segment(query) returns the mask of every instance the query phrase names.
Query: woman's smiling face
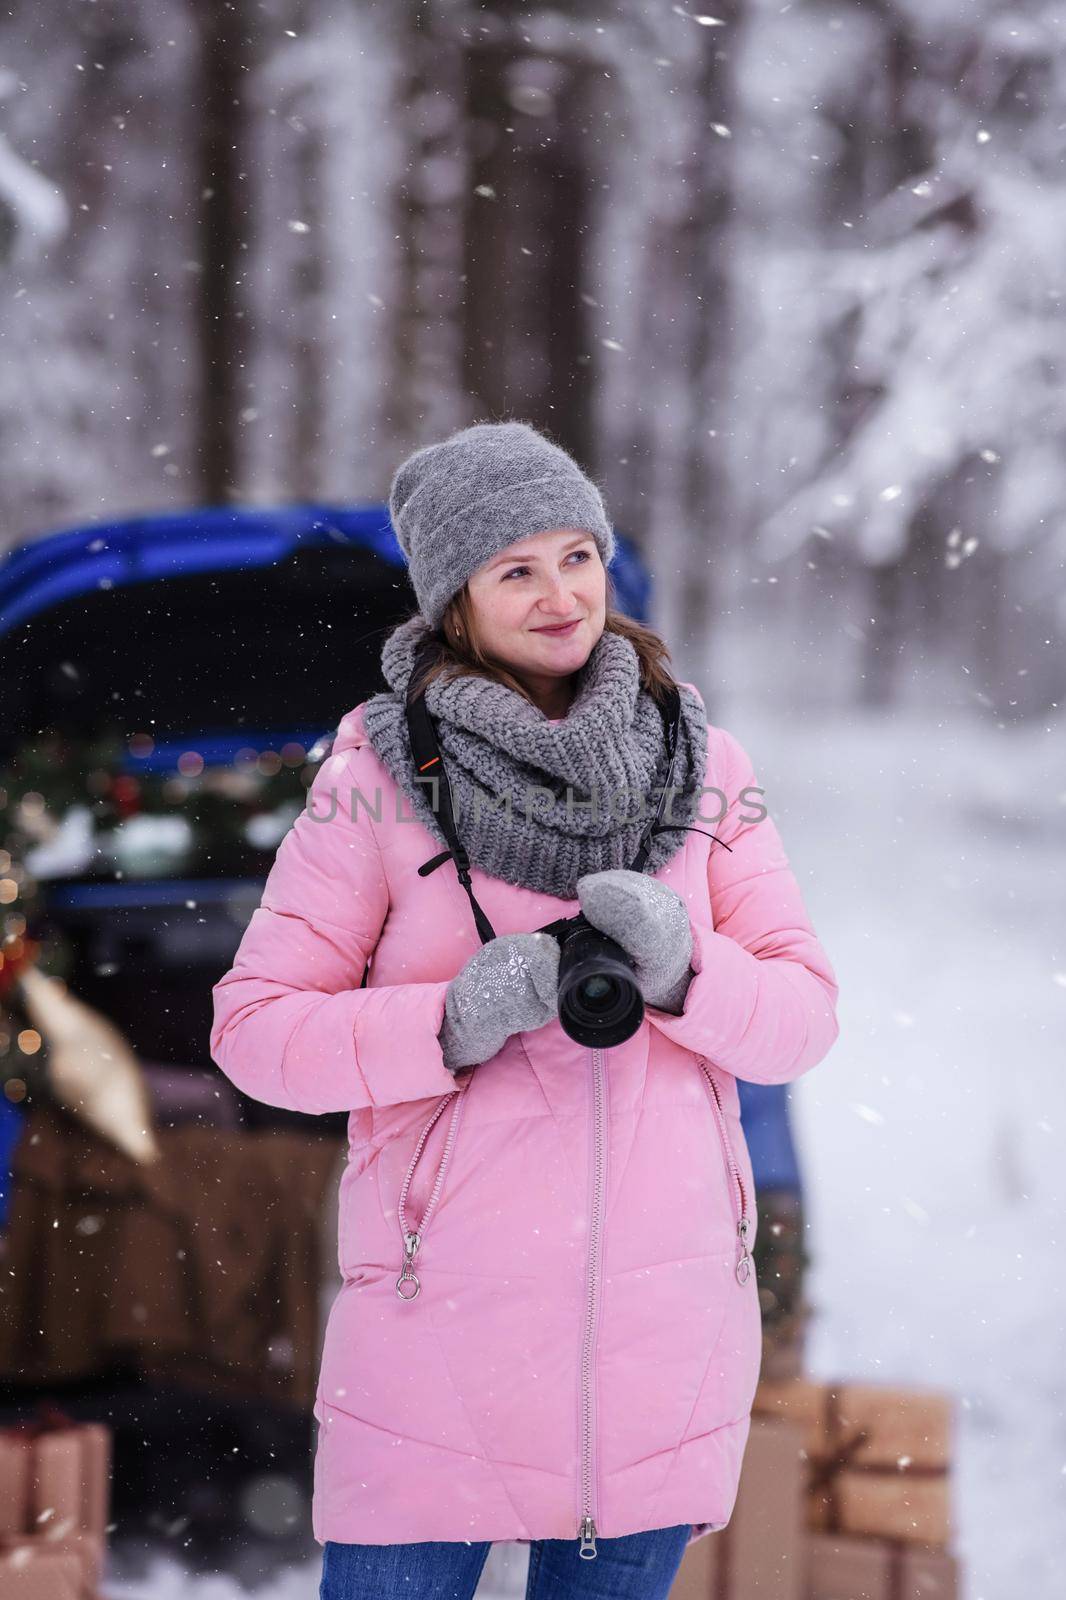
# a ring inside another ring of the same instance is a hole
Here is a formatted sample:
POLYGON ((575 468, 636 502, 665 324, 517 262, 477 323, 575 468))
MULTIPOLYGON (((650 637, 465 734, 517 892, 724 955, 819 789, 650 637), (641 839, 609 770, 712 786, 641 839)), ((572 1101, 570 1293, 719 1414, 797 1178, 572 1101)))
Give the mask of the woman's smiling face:
POLYGON ((485 654, 532 683, 569 676, 583 666, 604 628, 607 590, 606 573, 593 535, 576 528, 543 531, 520 539, 479 568, 468 580, 468 590, 477 625, 478 643, 485 654), (562 632, 546 631, 564 624, 573 624, 562 632))

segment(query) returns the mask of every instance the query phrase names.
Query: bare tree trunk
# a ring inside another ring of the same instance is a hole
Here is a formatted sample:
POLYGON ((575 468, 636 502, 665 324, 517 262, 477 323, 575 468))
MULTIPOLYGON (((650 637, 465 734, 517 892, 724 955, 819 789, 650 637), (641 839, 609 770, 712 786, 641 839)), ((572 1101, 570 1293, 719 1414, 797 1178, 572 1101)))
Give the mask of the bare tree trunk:
POLYGON ((639 443, 648 483, 648 545, 655 553, 655 622, 673 646, 675 671, 700 677, 709 669, 715 554, 725 548, 724 530, 715 526, 715 452, 708 435, 724 337, 729 141, 712 130, 728 103, 728 62, 721 59, 714 34, 695 29, 692 48, 701 52, 681 105, 681 121, 656 150, 650 185, 651 204, 646 222, 641 300, 644 313, 638 356, 644 379, 639 443))
POLYGON ((464 316, 467 388, 478 397, 480 412, 496 418, 517 414, 544 430, 586 464, 593 452, 589 331, 582 291, 587 288, 591 150, 587 134, 595 91, 588 62, 575 55, 563 60, 548 51, 532 57, 519 21, 487 41, 473 40, 468 57, 467 113, 477 133, 466 239, 464 316))
POLYGON ((402 252, 393 369, 388 386, 389 404, 383 417, 392 435, 392 452, 399 453, 412 442, 440 436, 466 419, 467 407, 462 391, 462 300, 463 242, 470 170, 464 122, 464 41, 451 4, 442 2, 431 9, 413 0, 399 15, 407 35, 399 43, 410 68, 398 111, 408 130, 404 175, 398 187, 398 223, 402 252))
MULTIPOLYGON (((323 346, 326 333, 321 315, 324 284, 324 251, 329 247, 320 204, 323 151, 320 130, 312 122, 304 122, 299 130, 295 164, 298 213, 292 220, 300 230, 296 242, 299 247, 292 268, 291 366, 295 404, 289 480, 293 491, 302 498, 313 499, 318 493, 324 406, 324 372, 330 354, 323 346)), ((301 0, 294 25, 302 33, 312 25, 306 0, 301 0)))
POLYGON ((202 379, 199 436, 194 447, 199 467, 202 496, 210 504, 225 504, 236 495, 238 466, 236 422, 244 347, 240 322, 240 274, 244 266, 240 247, 248 219, 240 172, 244 130, 240 107, 242 65, 247 58, 243 0, 193 0, 200 38, 202 98, 198 107, 201 223, 197 318, 202 379))
MULTIPOLYGON (((692 167, 689 177, 692 204, 681 231, 683 252, 691 277, 687 292, 693 320, 690 355, 693 400, 684 501, 689 550, 687 581, 682 587, 678 608, 679 671, 696 680, 707 694, 714 679, 714 617, 728 588, 720 572, 736 555, 736 535, 730 514, 723 438, 728 428, 731 382, 729 292, 731 277, 730 218, 733 181, 730 140, 712 129, 712 123, 729 125, 732 100, 731 67, 707 38, 697 79, 692 167)), ((718 6, 715 13, 727 21, 731 38, 739 24, 737 5, 718 6)))

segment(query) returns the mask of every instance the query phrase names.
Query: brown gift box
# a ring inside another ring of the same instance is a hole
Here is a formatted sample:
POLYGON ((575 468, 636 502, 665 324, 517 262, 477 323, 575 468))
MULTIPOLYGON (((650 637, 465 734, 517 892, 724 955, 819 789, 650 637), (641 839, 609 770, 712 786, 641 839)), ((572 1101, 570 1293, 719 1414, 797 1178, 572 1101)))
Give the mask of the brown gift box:
MULTIPOLYGON (((21 1581, 29 1583, 31 1571, 62 1574, 73 1573, 74 1585, 72 1600, 99 1600, 104 1566, 105 1536, 78 1529, 61 1536, 36 1533, 25 1533, 7 1536, 0 1543, 0 1598, 8 1600, 7 1584, 12 1573, 19 1572, 21 1581)), ((11 1578, 13 1596, 23 1594, 11 1578)), ((31 1586, 26 1593, 37 1593, 31 1586)), ((42 1591, 51 1599, 51 1591, 42 1591)))
POLYGON ((9 1428, 0 1429, 0 1539, 25 1530, 29 1514, 32 1453, 24 1437, 9 1428))
POLYGON ((787 1418, 803 1427, 808 1463, 806 1522, 811 1531, 859 1534, 935 1546, 946 1546, 951 1536, 948 1472, 953 1401, 947 1393, 854 1382, 821 1383, 804 1377, 780 1382, 760 1382, 753 1405, 757 1414, 787 1418))
POLYGON ((955 1557, 944 1549, 923 1547, 903 1541, 874 1539, 831 1533, 807 1533, 807 1575, 805 1600, 958 1600, 958 1572, 955 1557))
POLYGON ((802 1506, 804 1465, 802 1428, 788 1421, 753 1415, 733 1514, 726 1526, 699 1539, 687 1549, 670 1592, 670 1600, 802 1600, 805 1556, 802 1506))
POLYGON ((77 1555, 54 1551, 29 1550, 21 1548, 0 1552, 0 1595, 5 1600, 82 1600, 86 1593, 80 1560, 77 1555))
POLYGON ((320 1326, 320 1217, 342 1139, 289 1131, 228 1129, 190 1124, 158 1130, 163 1160, 142 1168, 54 1104, 41 1102, 28 1112, 26 1128, 15 1150, 0 1312, 0 1376, 41 1387, 109 1371, 117 1359, 147 1380, 310 1411, 314 1400, 320 1326), (62 1295, 42 1292, 47 1284, 63 1284, 62 1295))
MULTIPOLYGON (((111 1434, 106 1424, 74 1421, 46 1404, 37 1420, 0 1428, 0 1571, 18 1595, 39 1582, 37 1571, 62 1573, 62 1562, 75 1561, 78 1574, 77 1600, 91 1600, 98 1592, 103 1573, 110 1488, 111 1434)), ((62 1577, 56 1577, 56 1593, 61 1592, 62 1577)), ((0 1583, 0 1594, 6 1600, 7 1590, 0 1583)))

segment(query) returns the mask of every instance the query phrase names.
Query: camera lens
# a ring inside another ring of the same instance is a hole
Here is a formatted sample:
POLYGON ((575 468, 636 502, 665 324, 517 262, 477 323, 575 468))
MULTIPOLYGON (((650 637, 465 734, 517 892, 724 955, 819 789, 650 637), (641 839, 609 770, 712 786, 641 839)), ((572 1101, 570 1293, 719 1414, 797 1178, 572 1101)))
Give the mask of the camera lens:
POLYGON ((559 977, 559 1018, 564 1031, 577 1042, 595 1048, 607 1048, 624 1042, 638 1029, 644 1017, 643 1003, 630 960, 622 948, 579 915, 566 923, 560 958, 559 977))
POLYGON ((622 947, 589 923, 582 913, 547 924, 536 931, 551 934, 560 944, 558 984, 558 1014, 563 1031, 576 1042, 592 1048, 607 1048, 624 1043, 639 1029, 644 1017, 644 1005, 631 960, 622 947))
POLYGON ((588 1012, 601 1012, 610 1010, 618 998, 618 984, 612 979, 603 975, 596 975, 586 979, 579 987, 580 1004, 588 1012))

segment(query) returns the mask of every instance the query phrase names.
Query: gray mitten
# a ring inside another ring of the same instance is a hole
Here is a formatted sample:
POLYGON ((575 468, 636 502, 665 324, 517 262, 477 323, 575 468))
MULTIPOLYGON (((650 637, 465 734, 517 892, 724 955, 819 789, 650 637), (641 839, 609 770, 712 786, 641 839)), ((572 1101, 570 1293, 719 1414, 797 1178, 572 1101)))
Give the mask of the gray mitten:
POLYGON ((537 1029, 558 1015, 558 974, 560 947, 554 936, 544 933, 524 933, 496 937, 476 952, 450 982, 446 992, 444 1021, 438 1035, 446 1067, 454 1073, 464 1067, 481 1063, 494 1056, 512 1034, 537 1029))
POLYGON ((691 926, 685 903, 672 888, 646 875, 629 869, 612 869, 583 875, 575 884, 581 908, 588 921, 623 947, 633 962, 634 972, 646 1004, 680 1015, 693 973, 689 960, 693 949, 691 926))

